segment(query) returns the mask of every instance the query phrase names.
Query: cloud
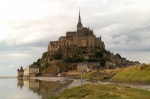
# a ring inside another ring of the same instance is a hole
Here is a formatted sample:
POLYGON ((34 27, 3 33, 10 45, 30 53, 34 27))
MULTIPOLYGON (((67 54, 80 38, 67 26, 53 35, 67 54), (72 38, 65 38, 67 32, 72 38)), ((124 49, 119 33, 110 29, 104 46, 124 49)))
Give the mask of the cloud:
MULTIPOLYGON (((88 26, 93 29, 96 36, 102 36, 102 39, 104 42, 107 50, 113 51, 115 53, 119 53, 124 56, 132 60, 139 60, 143 62, 149 63, 148 57, 142 59, 140 56, 144 57, 144 55, 149 55, 150 45, 150 32, 149 34, 150 28, 150 11, 149 0, 98 0, 100 1, 92 0, 69 0, 71 1, 65 0, 31 0, 16 0, 12 1, 8 0, 0 0, 0 10, 1 14, 0 19, 0 28, 0 59, 1 57, 0 63, 1 65, 7 67, 12 65, 18 68, 22 65, 25 67, 30 64, 34 61, 41 57, 43 52, 47 51, 47 48, 49 41, 53 41, 57 40, 61 36, 65 36, 67 31, 75 31, 78 20, 78 9, 80 6, 81 19, 83 26, 88 27, 88 26)), ((17 71, 13 71, 12 74, 16 72, 17 71)))
POLYGON ((17 69, 21 67, 19 66, 23 66, 23 68, 25 68, 29 65, 33 63, 35 61, 37 61, 37 59, 41 58, 44 51, 45 53, 46 49, 45 47, 27 47, 27 46, 23 48, 16 46, 18 47, 13 48, 10 50, 7 49, 5 52, 5 50, 1 50, 0 53, 0 60, 1 58, 0 63, 1 63, 0 68, 0 76, 16 76, 17 74, 17 69))

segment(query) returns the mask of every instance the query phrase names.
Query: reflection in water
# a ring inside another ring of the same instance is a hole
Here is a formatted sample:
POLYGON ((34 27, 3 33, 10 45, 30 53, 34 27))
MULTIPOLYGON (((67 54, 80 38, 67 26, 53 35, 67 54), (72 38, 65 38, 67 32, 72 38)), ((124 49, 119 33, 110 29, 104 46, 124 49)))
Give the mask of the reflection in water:
POLYGON ((23 80, 24 79, 18 79, 18 81, 17 86, 21 88, 22 90, 23 84, 24 86, 23 80))
POLYGON ((51 81, 42 81, 34 79, 24 79, 18 78, 18 82, 17 86, 21 88, 22 90, 22 87, 25 87, 29 90, 35 93, 39 96, 44 97, 45 96, 50 92, 51 92, 56 89, 60 86, 60 83, 51 81))
POLYGON ((24 79, 18 78, 18 81, 17 86, 21 88, 22 89, 24 87, 28 89, 30 91, 31 91, 39 96, 39 97, 46 98, 52 95, 57 94, 62 90, 72 83, 72 82, 71 80, 67 80, 60 82, 56 81, 58 82, 48 81, 44 81, 33 79, 24 79))

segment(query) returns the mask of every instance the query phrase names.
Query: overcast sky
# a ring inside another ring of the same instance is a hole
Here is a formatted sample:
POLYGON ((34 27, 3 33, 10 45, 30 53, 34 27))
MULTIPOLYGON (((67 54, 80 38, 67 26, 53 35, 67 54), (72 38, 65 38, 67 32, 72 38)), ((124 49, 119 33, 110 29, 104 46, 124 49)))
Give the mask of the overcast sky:
POLYGON ((125 57, 130 60, 136 61, 140 61, 142 63, 150 63, 150 8, 149 3, 150 5, 150 0, 0 0, 0 76, 8 76, 12 75, 13 76, 17 75, 17 69, 21 66, 26 67, 31 64, 38 59, 41 58, 43 52, 47 51, 47 48, 49 41, 59 40, 57 39, 61 36, 65 36, 66 31, 75 31, 78 20, 79 6, 81 13, 81 20, 84 27, 89 27, 93 29, 94 33, 97 37, 101 36, 105 44, 107 50, 116 53, 120 53, 121 56, 125 57))

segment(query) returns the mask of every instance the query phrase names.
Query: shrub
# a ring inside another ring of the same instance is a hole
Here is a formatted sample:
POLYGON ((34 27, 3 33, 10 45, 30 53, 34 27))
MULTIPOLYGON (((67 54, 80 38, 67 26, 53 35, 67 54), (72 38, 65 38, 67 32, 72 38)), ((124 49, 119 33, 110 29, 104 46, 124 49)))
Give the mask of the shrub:
POLYGON ((91 58, 86 61, 90 62, 97 62, 97 59, 95 58, 91 58))
POLYGON ((42 58, 45 58, 46 57, 48 52, 44 52, 46 53, 43 53, 42 58))
POLYGON ((101 51, 97 51, 94 53, 96 58, 100 58, 103 57, 103 53, 101 51))
POLYGON ((64 60, 67 62, 82 62, 83 60, 83 58, 78 56, 74 57, 68 57, 64 60))
POLYGON ((55 51, 54 58, 55 59, 61 59, 62 58, 62 54, 61 53, 57 51, 56 53, 55 51))
POLYGON ((105 60, 106 59, 102 58, 100 60, 100 64, 103 68, 105 65, 105 60))
POLYGON ((140 70, 143 70, 147 68, 149 66, 147 65, 143 64, 145 65, 140 66, 140 70))

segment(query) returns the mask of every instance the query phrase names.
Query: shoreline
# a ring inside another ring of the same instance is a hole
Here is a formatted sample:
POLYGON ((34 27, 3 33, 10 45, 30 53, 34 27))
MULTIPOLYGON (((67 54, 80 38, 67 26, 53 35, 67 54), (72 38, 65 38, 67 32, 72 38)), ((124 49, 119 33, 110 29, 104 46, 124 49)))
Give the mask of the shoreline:
MULTIPOLYGON (((60 81, 69 80, 73 80, 73 81, 67 88, 75 87, 80 86, 81 86, 81 80, 80 79, 76 79, 69 77, 46 77, 42 76, 44 77, 0 77, 0 79, 4 79, 15 78, 22 78, 35 79, 45 81, 60 81)), ((88 79, 83 79, 82 81, 82 85, 87 84, 116 84, 117 85, 129 87, 139 89, 146 90, 150 91, 150 85, 149 84, 137 83, 132 83, 118 82, 109 82, 105 81, 107 82, 99 81, 94 82, 90 81, 86 80, 88 79)))
POLYGON ((58 81, 69 80, 73 80, 73 82, 67 87, 70 88, 80 86, 86 84, 114 84, 122 86, 125 86, 138 89, 146 90, 150 91, 150 86, 146 84, 141 84, 137 83, 139 84, 128 83, 124 83, 110 82, 104 82, 100 81, 94 82, 86 80, 88 79, 84 79, 83 78, 82 83, 80 79, 74 79, 70 77, 28 77, 31 79, 35 79, 47 81, 58 81))
MULTIPOLYGON (((81 80, 79 79, 74 79, 70 77, 29 77, 29 79, 34 79, 46 81, 60 81, 69 80, 73 80, 73 82, 67 87, 69 88, 74 87, 81 86, 81 80)), ((85 79, 82 80, 82 85, 91 83, 93 82, 88 81, 85 79)))
POLYGON ((46 81, 59 81, 66 80, 67 77, 27 77, 30 79, 34 79, 46 81))

